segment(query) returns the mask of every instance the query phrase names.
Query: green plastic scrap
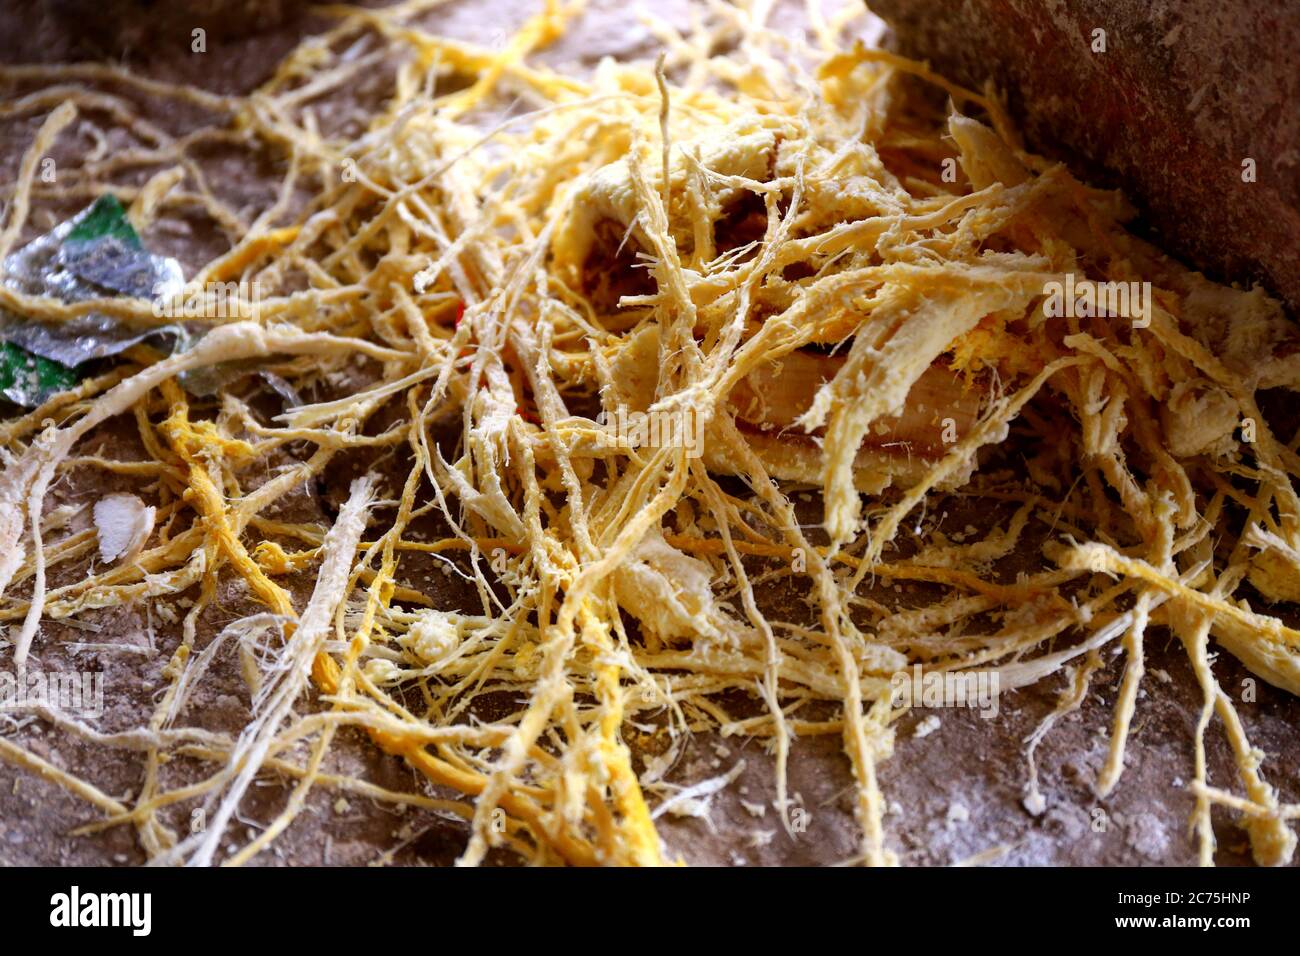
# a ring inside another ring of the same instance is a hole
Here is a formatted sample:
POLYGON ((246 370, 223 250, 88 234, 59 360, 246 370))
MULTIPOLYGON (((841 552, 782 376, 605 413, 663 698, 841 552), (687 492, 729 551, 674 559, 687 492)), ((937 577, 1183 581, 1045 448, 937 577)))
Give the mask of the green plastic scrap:
MULTIPOLYGON (((148 253, 116 197, 103 195, 88 208, 4 259, 2 280, 6 286, 28 295, 50 296, 68 303, 117 295, 154 300, 171 298, 184 288, 183 275, 177 260, 148 253)), ((0 393, 17 404, 33 408, 80 381, 85 363, 116 354, 145 339, 168 335, 175 342, 186 335, 180 325, 134 327, 111 316, 93 312, 62 323, 44 323, 0 309, 0 393)))
POLYGON ((106 194, 98 199, 79 219, 67 235, 65 242, 83 242, 106 237, 113 237, 134 248, 141 248, 142 244, 138 234, 131 225, 119 200, 113 194, 106 194))
POLYGON ((74 387, 80 379, 77 369, 67 367, 29 352, 9 342, 2 342, 0 346, 0 393, 14 403, 30 407, 38 406, 57 393, 74 387))

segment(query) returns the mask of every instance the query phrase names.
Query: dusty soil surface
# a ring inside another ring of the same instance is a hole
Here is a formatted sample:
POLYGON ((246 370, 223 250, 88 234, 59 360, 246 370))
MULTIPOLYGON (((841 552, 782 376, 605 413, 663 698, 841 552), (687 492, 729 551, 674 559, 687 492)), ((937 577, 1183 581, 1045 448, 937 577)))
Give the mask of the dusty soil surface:
MULTIPOLYGON (((907 864, 945 865, 972 859, 1002 864, 1188 864, 1197 858, 1187 821, 1191 812, 1192 740, 1201 697, 1178 641, 1159 631, 1148 638, 1148 675, 1135 719, 1126 774, 1111 797, 1100 801, 1091 788, 1104 758, 1120 668, 1113 660, 1080 711, 1060 723, 1038 751, 1045 812, 1035 818, 1021 806, 1027 774, 1023 740, 1052 708, 1064 682, 1059 675, 1033 688, 1003 695, 996 720, 965 710, 916 711, 901 721, 895 755, 881 766, 891 844, 907 864)), ((849 805, 851 778, 837 735, 797 740, 789 777, 804 829, 787 835, 774 809, 773 761, 764 741, 700 733, 672 753, 666 780, 683 786, 745 766, 702 818, 665 816, 658 821, 669 857, 695 864, 828 864, 852 859, 858 834, 849 805)), ((0 58, 9 63, 117 56, 142 73, 229 92, 252 89, 303 34, 321 29, 322 21, 292 4, 252 30, 227 29, 209 37, 207 54, 192 54, 189 30, 169 24, 164 31, 94 27, 90 35, 59 4, 0 4, 0 58)), ((81 627, 44 624, 35 652, 45 669, 103 671, 108 707, 98 726, 105 731, 137 726, 150 714, 167 659, 178 642, 183 600, 150 607, 118 607, 84 615, 81 627)), ((449 864, 466 844, 465 825, 420 810, 395 807, 319 787, 304 813, 258 864, 449 864)), ((0 762, 0 864, 139 864, 144 858, 131 827, 72 835, 100 817, 92 807, 37 775, 0 762)), ((592 0, 591 9, 542 60, 576 70, 589 69, 601 55, 651 59, 657 48, 636 3, 592 0)), ((0 726, 1 733, 57 766, 74 770, 117 799, 127 801, 142 786, 143 762, 128 752, 107 753, 53 733, 38 720, 0 726)), ((1256 701, 1238 704, 1252 741, 1268 755, 1267 774, 1285 802, 1300 801, 1300 701, 1259 681, 1256 701)), ((533 5, 460 0, 428 14, 430 28, 488 43, 500 43, 533 5)), ((428 792, 422 780, 398 759, 381 754, 361 736, 344 733, 334 748, 327 768, 400 791, 428 792)), ((189 714, 194 724, 235 733, 249 716, 247 691, 233 656, 224 657, 189 714)), ((219 237, 178 216, 158 223, 145 240, 156 251, 176 255, 190 273, 224 245, 219 237)), ((236 156, 208 157, 223 173, 212 181, 253 215, 271 196, 267 171, 236 156)), ((0 117, 0 183, 10 182, 43 114, 0 117)), ((284 782, 267 776, 241 807, 240 826, 254 832, 274 815, 289 792, 284 782)), ((317 517, 346 484, 343 475, 320 486, 301 488, 280 508, 284 516, 317 517)), ((1001 517, 982 503, 953 499, 932 519, 947 529, 982 528, 1001 517)), ((1250 862, 1245 836, 1227 812, 1215 811, 1221 864, 1250 862)), ((133 430, 110 423, 84 443, 121 458, 137 454, 133 430)), ((1216 727, 1208 735, 1212 782, 1231 787, 1235 779, 1227 746, 1216 727)), ((149 116, 175 132, 205 123, 201 112, 145 103, 149 116)), ((92 502, 110 486, 100 481, 60 484, 50 505, 92 502)), ((257 609, 243 589, 228 582, 219 603, 224 623, 257 609)), ((1224 689, 1240 700, 1249 675, 1227 654, 1214 665, 1224 689)), ((905 608, 924 604, 931 595, 922 587, 880 587, 873 596, 905 608)), ((763 601, 794 618, 804 596, 791 584, 767 588, 763 601)), ((663 759, 666 741, 645 729, 627 730, 640 759, 663 759)), ((39 202, 26 240, 75 210, 39 202)), ((647 5, 684 31, 690 27, 688 2, 647 5)), ((1011 580, 1019 566, 1039 560, 1033 538, 997 574, 1011 580)), ((165 768, 171 786, 196 776, 200 766, 177 761, 165 768)), ((449 575, 444 596, 449 608, 466 599, 449 575)), ((64 136, 61 149, 88 149, 86 138, 64 136)), ((0 103, 38 87, 0 88, 0 103)), ((293 581, 295 599, 304 600, 310 580, 293 581)), ((186 825, 184 810, 167 819, 178 830, 186 825)), ((816 520, 820 504, 809 496, 808 520, 816 520)), ((0 668, 11 667, 9 649, 0 649, 0 668)), ((140 490, 123 478, 111 490, 140 490)))

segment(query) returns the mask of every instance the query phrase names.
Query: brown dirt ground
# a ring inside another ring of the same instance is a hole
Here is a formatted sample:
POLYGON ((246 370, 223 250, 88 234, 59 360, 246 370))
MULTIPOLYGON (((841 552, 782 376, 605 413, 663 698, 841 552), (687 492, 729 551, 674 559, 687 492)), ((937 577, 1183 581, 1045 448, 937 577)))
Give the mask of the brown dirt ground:
MULTIPOLYGON (((1039 750, 1040 778, 1048 809, 1035 819, 1020 806, 1026 772, 1022 741, 1053 705, 1062 678, 1003 696, 998 720, 984 720, 968 711, 942 710, 939 729, 923 737, 912 734, 924 711, 903 718, 895 754, 881 769, 891 844, 906 864, 947 865, 1001 846, 1000 864, 1169 865, 1195 863, 1195 844, 1188 831, 1193 730, 1201 698, 1181 647, 1167 633, 1149 636, 1148 676, 1135 718, 1127 771, 1112 797, 1098 801, 1091 787, 1104 756, 1120 668, 1113 661, 1080 711, 1060 724, 1039 750)), ((659 824, 669 857, 695 864, 828 864, 852 858, 858 838, 849 803, 851 776, 837 736, 800 739, 792 749, 790 788, 807 815, 807 831, 791 837, 782 830, 773 811, 773 761, 763 741, 702 733, 687 742, 666 779, 685 785, 746 763, 736 782, 715 797, 708 819, 664 817, 659 824)), ((186 22, 138 31, 129 11, 88 29, 66 10, 78 4, 0 3, 0 60, 11 63, 122 55, 138 71, 222 91, 247 91, 268 75, 274 61, 321 23, 286 6, 285 22, 251 33, 234 28, 210 38, 207 56, 191 55, 186 22)), ((466 844, 466 828, 458 821, 316 789, 304 813, 259 864, 449 864, 466 844)), ((103 670, 109 704, 100 729, 120 729, 141 724, 163 682, 161 670, 179 639, 179 625, 164 620, 165 609, 127 606, 84 615, 98 633, 52 623, 44 625, 35 653, 48 670, 103 670)), ((35 775, 0 763, 0 864, 128 865, 144 862, 134 833, 126 827, 76 837, 70 832, 97 819, 88 805, 35 775)), ((648 59, 655 53, 651 35, 636 21, 637 4, 595 0, 568 38, 541 57, 548 62, 587 70, 600 55, 648 59)), ((1285 802, 1300 801, 1300 761, 1296 761, 1300 702, 1260 681, 1257 702, 1239 704, 1250 738, 1268 756, 1267 775, 1285 802)), ((112 754, 53 734, 37 720, 0 731, 55 764, 80 773, 109 794, 124 800, 141 786, 141 759, 126 752, 112 754)), ((532 5, 483 0, 459 0, 428 16, 430 26, 450 34, 499 43, 532 5)), ((401 760, 380 754, 358 734, 344 733, 333 750, 328 769, 362 777, 392 789, 420 791, 426 786, 401 760)), ((248 695, 233 660, 226 658, 190 711, 195 725, 236 732, 248 717, 248 695)), ((145 239, 155 250, 178 256, 189 272, 222 247, 221 239, 183 218, 160 222, 145 239)), ((223 194, 254 210, 271 196, 267 173, 235 155, 207 157, 223 194)), ((9 182, 41 118, 0 120, 0 183, 9 182)), ((288 791, 282 781, 267 777, 243 804, 239 825, 253 832, 280 808, 288 791)), ((340 474, 325 486, 301 488, 280 506, 286 515, 315 517, 347 484, 340 474)), ((1227 812, 1215 811, 1221 864, 1249 863, 1245 834, 1227 812)), ((985 505, 953 499, 939 519, 945 528, 984 527, 997 518, 985 505)), ((132 431, 111 423, 84 443, 124 458, 134 455, 132 431)), ((1214 728, 1208 738, 1213 781, 1226 786, 1234 779, 1227 745, 1214 728)), ((229 581, 219 603, 219 625, 256 609, 242 589, 229 581)), ((62 482, 51 504, 94 501, 107 484, 62 482)), ((793 617, 804 596, 793 584, 767 587, 763 600, 793 617)), ((1248 674, 1228 655, 1220 655, 1215 668, 1223 687, 1236 697, 1248 674)), ((205 122, 201 113, 146 105, 173 132, 205 122)), ((910 608, 928 600, 924 588, 879 588, 874 596, 910 608)), ((25 240, 74 210, 40 205, 25 240)), ((687 0, 653 4, 658 14, 688 29, 687 0)), ((663 739, 632 732, 630 740, 642 758, 663 750, 663 739)), ((998 574, 1013 578, 1018 565, 1038 561, 1032 540, 998 574)), ((166 770, 171 785, 195 776, 199 767, 177 760, 166 770)), ((449 576, 444 596, 449 607, 464 599, 449 576)), ((65 135, 62 148, 85 149, 89 141, 65 135)), ((302 600, 311 582, 297 579, 294 596, 302 600)), ((807 518, 815 521, 819 503, 810 497, 807 518)), ((185 810, 169 820, 183 828, 185 810)), ((0 88, 5 101, 17 91, 0 88)))

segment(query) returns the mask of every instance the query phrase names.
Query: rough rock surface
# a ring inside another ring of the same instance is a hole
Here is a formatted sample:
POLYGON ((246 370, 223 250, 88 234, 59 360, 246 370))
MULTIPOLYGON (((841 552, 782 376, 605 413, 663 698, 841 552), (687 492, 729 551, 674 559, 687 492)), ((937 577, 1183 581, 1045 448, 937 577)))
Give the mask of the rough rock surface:
POLYGON ((1200 0, 869 0, 870 8, 890 24, 899 51, 931 62, 940 72, 977 89, 990 79, 1004 92, 1031 148, 1065 162, 1082 178, 1098 185, 1120 187, 1140 206, 1158 244, 1221 281, 1260 282, 1289 303, 1293 316, 1300 313, 1300 65, 1300 5, 1290 0, 1262 0, 1243 5, 1200 0), (1255 182, 1243 182, 1243 162, 1254 160, 1255 182), (1104 31, 1105 52, 1096 51, 1099 30, 1104 31))

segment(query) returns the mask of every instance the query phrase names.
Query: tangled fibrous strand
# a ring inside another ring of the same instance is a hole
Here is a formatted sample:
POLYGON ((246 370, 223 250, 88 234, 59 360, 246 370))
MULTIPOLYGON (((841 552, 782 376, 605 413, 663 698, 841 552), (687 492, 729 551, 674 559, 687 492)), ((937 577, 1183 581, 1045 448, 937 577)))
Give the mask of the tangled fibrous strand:
MULTIPOLYGON (((16 658, 41 654, 40 621, 193 594, 152 720, 134 732, 106 734, 46 706, 36 716, 95 745, 144 753, 145 783, 128 804, 1 737, 0 757, 46 774, 104 813, 88 830, 131 823, 151 859, 218 860, 221 835, 178 837, 163 811, 204 804, 223 825, 259 771, 295 780, 281 815, 225 862, 242 863, 270 845, 321 785, 468 819, 467 864, 504 844, 533 862, 656 864, 663 856, 650 804, 666 805, 661 766, 639 768, 622 734, 651 720, 675 741, 704 728, 771 739, 779 809, 790 826, 785 766, 793 737, 838 733, 853 767, 862 861, 891 863, 876 767, 893 748, 893 674, 995 672, 1004 690, 1066 675, 1060 707, 1030 739, 1026 806, 1040 800, 1032 755, 1054 720, 1080 704, 1109 644, 1127 656, 1099 793, 1119 782, 1150 628, 1169 628, 1184 644, 1203 692, 1193 787, 1202 862, 1213 862, 1212 805, 1240 812, 1260 863, 1289 860, 1297 807, 1281 805, 1212 666, 1211 637, 1269 683, 1300 692, 1300 634, 1241 597, 1300 598, 1296 444, 1275 438, 1256 404, 1256 391, 1300 382, 1294 330, 1266 294, 1214 286, 1125 232, 1125 202, 1024 151, 995 95, 957 88, 915 62, 843 41, 854 12, 817 22, 811 47, 769 29, 760 5, 704 4, 700 30, 686 37, 652 21, 666 51, 658 65, 603 62, 583 79, 530 65, 529 55, 559 37, 579 8, 550 3, 499 50, 443 38, 418 27, 429 2, 378 10, 329 9, 338 23, 294 52, 248 97, 220 97, 98 66, 4 68, 3 79, 36 88, 4 107, 14 115, 49 110, 11 191, 0 247, 12 246, 34 202, 118 193, 139 228, 170 210, 204 211, 232 243, 193 283, 255 282, 257 306, 215 319, 197 346, 166 359, 149 348, 1 429, 9 460, 0 481, 0 580, 16 658), (43 501, 56 474, 97 468, 150 480, 162 528, 135 559, 50 588, 47 571, 86 559, 94 532, 42 539, 43 501), (223 202, 194 155, 215 142, 279 155, 284 182, 253 222, 223 202), (238 738, 186 726, 187 705, 218 655, 239 647, 254 717, 238 738), (269 372, 301 394, 323 395, 267 421, 231 389, 218 402, 187 397, 177 376, 207 369, 269 372), (335 735, 350 726, 435 785, 411 795, 323 769, 335 735), (51 188, 35 181, 36 160, 79 113, 131 131, 138 147, 86 157, 51 188), (332 524, 272 517, 284 496, 347 458, 369 472, 332 524), (1099 308, 1053 313, 1046 290, 1067 278, 1152 285, 1143 322, 1099 308), (923 521, 951 493, 1010 503, 1010 521, 974 541, 945 537, 923 521), (357 136, 331 129, 319 104, 384 65, 392 82, 357 136), (73 457, 79 439, 112 416, 133 416, 146 458, 73 457), (142 119, 128 93, 175 99, 215 117, 200 131, 178 138, 142 119), (223 575, 242 580, 263 610, 200 644, 223 575), (1204 737, 1216 714, 1237 757, 1241 790, 1209 784, 1204 737), (478 606, 448 608, 413 569, 434 559, 462 578, 478 606), (925 583, 938 595, 928 606, 903 612, 864 595, 874 581, 925 583), (808 619, 783 621, 763 602, 761 583, 786 578, 808 594, 808 619), (623 440, 611 430, 634 413, 681 425, 674 441, 623 440), (1000 582, 994 567, 1042 526, 1037 569, 1000 582), (1004 440, 1030 449, 1022 483, 980 467, 1004 440), (168 789, 163 764, 180 754, 210 768, 203 780, 168 789), (821 527, 800 520, 796 495, 821 488, 821 527), (318 582, 302 609, 287 582, 299 575, 318 582)), ((148 302, 115 299, 69 305, 0 287, 0 306, 55 323, 95 309, 134 323, 158 322, 148 302)))

